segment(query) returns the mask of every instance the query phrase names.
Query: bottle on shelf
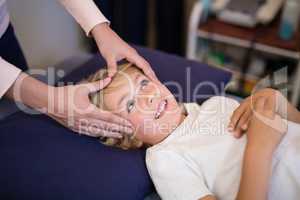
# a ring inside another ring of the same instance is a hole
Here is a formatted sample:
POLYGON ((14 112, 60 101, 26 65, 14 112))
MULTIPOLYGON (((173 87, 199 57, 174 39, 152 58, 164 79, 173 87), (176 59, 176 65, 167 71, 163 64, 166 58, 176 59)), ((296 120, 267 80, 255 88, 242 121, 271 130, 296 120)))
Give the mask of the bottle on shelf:
POLYGON ((295 32, 297 31, 299 23, 300 5, 300 0, 287 0, 285 3, 283 10, 283 12, 281 18, 281 22, 279 34, 280 38, 284 40, 289 40, 293 37, 295 32))

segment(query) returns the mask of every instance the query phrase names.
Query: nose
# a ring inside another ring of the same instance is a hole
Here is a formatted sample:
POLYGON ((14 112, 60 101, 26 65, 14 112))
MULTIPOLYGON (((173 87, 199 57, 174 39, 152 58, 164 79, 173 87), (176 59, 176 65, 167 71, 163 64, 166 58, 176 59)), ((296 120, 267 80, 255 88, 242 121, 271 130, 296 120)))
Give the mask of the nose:
POLYGON ((149 95, 149 98, 148 96, 147 101, 148 105, 152 105, 154 101, 155 96, 153 95, 149 95))
POLYGON ((156 93, 148 93, 146 94, 144 93, 139 100, 139 104, 143 107, 149 109, 153 109, 155 104, 155 102, 157 98, 155 94, 156 93))
POLYGON ((158 90, 157 92, 155 88, 153 89, 148 88, 147 91, 144 91, 140 98, 139 103, 142 107, 148 110, 154 110, 158 109, 156 107, 158 103, 160 95, 158 90))

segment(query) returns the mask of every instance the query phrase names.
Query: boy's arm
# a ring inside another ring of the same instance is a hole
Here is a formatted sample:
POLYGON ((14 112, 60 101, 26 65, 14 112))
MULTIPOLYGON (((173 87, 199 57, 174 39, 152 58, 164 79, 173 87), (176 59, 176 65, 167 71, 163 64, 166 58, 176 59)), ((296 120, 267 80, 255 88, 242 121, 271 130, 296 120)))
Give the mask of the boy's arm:
POLYGON ((206 196, 198 200, 215 200, 217 199, 213 196, 209 195, 207 196, 206 196))
POLYGON ((245 154, 244 155, 244 159, 242 171, 242 176, 239 191, 236 199, 239 200, 267 200, 268 183, 271 172, 272 155, 267 154, 264 150, 250 148, 246 148, 245 154))
POLYGON ((300 113, 297 109, 297 108, 293 106, 290 102, 287 102, 287 105, 286 110, 287 108, 286 112, 284 109, 286 108, 283 107, 281 112, 283 113, 279 115, 283 116, 281 117, 288 119, 290 121, 300 124, 300 113), (288 116, 285 116, 286 115, 288 116))
POLYGON ((253 115, 251 119, 249 129, 247 135, 247 143, 245 151, 242 172, 242 176, 239 190, 236 200, 266 200, 268 191, 269 179, 271 175, 271 169, 272 159, 273 153, 276 149, 286 132, 287 128, 285 121, 282 120, 280 116, 275 113, 268 99, 262 98, 257 100, 254 106, 253 115))

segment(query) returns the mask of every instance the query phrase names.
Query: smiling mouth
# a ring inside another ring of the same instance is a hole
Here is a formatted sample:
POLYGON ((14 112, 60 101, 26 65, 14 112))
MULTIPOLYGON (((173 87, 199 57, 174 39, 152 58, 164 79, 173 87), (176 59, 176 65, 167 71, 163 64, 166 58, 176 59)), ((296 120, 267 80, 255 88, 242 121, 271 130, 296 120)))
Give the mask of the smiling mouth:
POLYGON ((162 100, 159 104, 158 109, 157 107, 157 111, 155 115, 155 119, 159 119, 164 113, 164 112, 166 109, 168 103, 166 99, 164 100, 162 100))

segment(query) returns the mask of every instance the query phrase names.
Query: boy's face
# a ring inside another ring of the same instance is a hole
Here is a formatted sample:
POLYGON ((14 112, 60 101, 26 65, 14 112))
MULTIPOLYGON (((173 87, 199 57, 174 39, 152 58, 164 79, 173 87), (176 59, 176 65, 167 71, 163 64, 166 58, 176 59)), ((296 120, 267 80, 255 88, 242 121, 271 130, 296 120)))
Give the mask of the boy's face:
POLYGON ((174 97, 170 92, 163 84, 152 81, 140 72, 137 70, 131 73, 124 73, 120 72, 121 77, 127 79, 118 88, 104 95, 103 99, 107 108, 111 111, 130 121, 133 125, 136 133, 135 137, 140 140, 146 143, 152 143, 154 138, 162 138, 163 134, 167 136, 179 123, 181 116, 181 109, 174 97))

